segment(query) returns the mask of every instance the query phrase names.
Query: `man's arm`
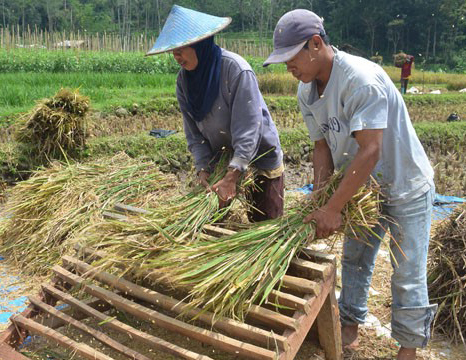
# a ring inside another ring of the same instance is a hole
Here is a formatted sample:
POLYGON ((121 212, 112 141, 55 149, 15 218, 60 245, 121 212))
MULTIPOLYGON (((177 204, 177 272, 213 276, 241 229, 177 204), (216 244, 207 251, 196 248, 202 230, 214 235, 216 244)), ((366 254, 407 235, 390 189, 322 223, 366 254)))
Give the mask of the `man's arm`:
POLYGON ((383 129, 370 129, 366 130, 355 131, 354 136, 359 145, 359 149, 355 157, 349 166, 338 188, 326 204, 306 217, 303 222, 308 223, 313 220, 316 222, 316 237, 327 237, 332 234, 342 226, 342 217, 341 212, 344 206, 367 180, 370 174, 379 160, 381 154, 383 134, 383 129))
POLYGON ((331 151, 325 139, 321 139, 314 143, 313 159, 314 177, 314 191, 316 191, 323 187, 323 186, 328 179, 333 173, 334 167, 331 151))

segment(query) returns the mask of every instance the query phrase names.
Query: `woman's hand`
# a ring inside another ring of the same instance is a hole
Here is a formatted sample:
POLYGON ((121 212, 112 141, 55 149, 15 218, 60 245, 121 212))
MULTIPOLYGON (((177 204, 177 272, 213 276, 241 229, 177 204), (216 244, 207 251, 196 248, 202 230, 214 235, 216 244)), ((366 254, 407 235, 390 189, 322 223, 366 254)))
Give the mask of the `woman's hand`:
POLYGON ((218 196, 219 200, 219 207, 222 208, 228 205, 233 199, 236 195, 236 187, 237 181, 241 173, 235 169, 229 169, 226 175, 218 182, 212 186, 212 190, 216 192, 218 196))
POLYGON ((200 184, 206 188, 207 192, 210 192, 211 190, 210 186, 208 182, 208 179, 210 175, 211 174, 204 170, 201 170, 198 174, 198 180, 200 184))

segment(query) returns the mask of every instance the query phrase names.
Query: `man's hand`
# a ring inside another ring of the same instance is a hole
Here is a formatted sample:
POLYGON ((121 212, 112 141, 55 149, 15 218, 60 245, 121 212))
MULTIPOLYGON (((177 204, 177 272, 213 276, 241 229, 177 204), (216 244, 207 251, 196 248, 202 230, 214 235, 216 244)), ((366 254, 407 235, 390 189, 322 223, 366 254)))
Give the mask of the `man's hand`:
POLYGON ((211 174, 204 170, 201 170, 198 174, 198 180, 200 184, 206 188, 207 192, 210 192, 211 190, 210 186, 208 182, 208 179, 210 175, 211 174))
POLYGON ((316 238, 326 238, 335 233, 342 225, 342 216, 340 211, 334 210, 326 205, 325 205, 304 218, 303 222, 307 224, 311 222, 311 221, 315 221, 316 225, 316 238))
POLYGON ((228 205, 231 201, 236 195, 236 187, 237 181, 241 173, 235 169, 229 169, 226 175, 222 179, 212 186, 213 191, 217 193, 219 200, 219 207, 222 208, 228 205))

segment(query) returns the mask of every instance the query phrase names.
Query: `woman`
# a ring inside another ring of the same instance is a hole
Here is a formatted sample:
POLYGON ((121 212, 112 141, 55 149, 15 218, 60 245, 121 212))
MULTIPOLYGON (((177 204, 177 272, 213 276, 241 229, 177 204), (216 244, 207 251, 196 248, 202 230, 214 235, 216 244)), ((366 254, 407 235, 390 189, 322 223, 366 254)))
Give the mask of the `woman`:
POLYGON ((205 187, 209 188, 207 180, 211 170, 210 166, 217 153, 225 149, 231 150, 233 154, 225 177, 211 187, 217 193, 222 207, 236 196, 236 183, 251 162, 257 170, 256 184, 260 187, 260 191, 254 191, 252 195, 253 209, 249 215, 250 221, 258 221, 279 217, 283 212, 283 192, 284 184, 282 154, 278 134, 259 89, 256 77, 249 64, 240 56, 220 48, 214 43, 213 34, 223 29, 231 22, 231 18, 220 18, 180 7, 175 5, 170 13, 159 37, 148 55, 171 51, 181 67, 177 80, 177 97, 183 117, 185 133, 189 149, 193 155, 199 180, 205 187))

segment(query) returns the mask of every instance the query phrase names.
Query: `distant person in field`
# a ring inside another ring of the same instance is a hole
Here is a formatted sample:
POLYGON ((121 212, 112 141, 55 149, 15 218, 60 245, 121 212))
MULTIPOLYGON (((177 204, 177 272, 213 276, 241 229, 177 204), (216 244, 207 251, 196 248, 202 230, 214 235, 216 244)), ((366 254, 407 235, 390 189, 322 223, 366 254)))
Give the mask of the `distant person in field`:
POLYGON ((274 50, 264 64, 286 63, 288 71, 299 80, 298 102, 311 139, 314 143, 313 163, 314 171, 314 190, 322 188, 335 169, 345 168, 345 174, 339 186, 326 204, 306 217, 303 222, 315 221, 317 237, 327 237, 342 226, 341 210, 371 175, 380 183, 384 198, 381 207, 382 215, 394 220, 397 224, 380 218, 381 226, 372 229, 376 235, 370 233, 358 236, 346 234, 343 245, 342 264, 342 288, 339 304, 343 346, 355 350, 358 346, 358 325, 364 323, 368 312, 367 298, 378 249, 388 228, 392 236, 391 247, 396 263, 392 258, 393 272, 391 279, 392 303, 392 335, 400 345, 397 360, 412 360, 416 359, 416 348, 426 347, 430 334, 430 326, 438 305, 429 304, 426 276, 427 255, 429 243, 432 206, 434 195, 433 170, 412 125, 403 98, 389 77, 380 66, 361 57, 350 55, 331 46, 321 18, 311 11, 299 9, 287 13, 280 18, 274 32, 274 50))
POLYGON ((252 191, 253 208, 248 215, 251 221, 259 221, 279 217, 283 214, 284 194, 284 173, 283 156, 277 130, 259 89, 256 77, 250 65, 240 56, 221 48, 215 44, 213 35, 230 24, 232 18, 220 18, 174 5, 155 44, 147 55, 151 55, 169 51, 173 53, 175 59, 181 66, 177 80, 176 94, 183 117, 185 133, 189 149, 193 155, 200 183, 209 188, 207 180, 212 170, 212 164, 218 153, 225 149, 231 151, 233 155, 224 178, 211 187, 217 193, 221 206, 224 206, 236 196, 236 186, 241 174, 252 164, 257 170, 256 183, 260 189, 252 191))
POLYGON ((402 94, 406 94, 407 89, 409 80, 411 76, 411 68, 414 62, 414 56, 410 55, 406 55, 405 57, 405 61, 402 63, 401 68, 401 92, 402 94))

